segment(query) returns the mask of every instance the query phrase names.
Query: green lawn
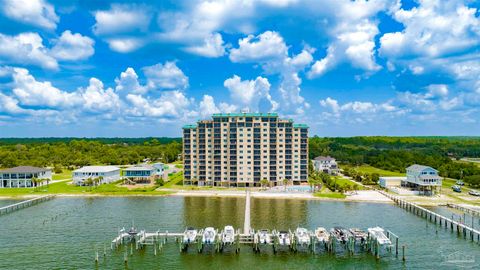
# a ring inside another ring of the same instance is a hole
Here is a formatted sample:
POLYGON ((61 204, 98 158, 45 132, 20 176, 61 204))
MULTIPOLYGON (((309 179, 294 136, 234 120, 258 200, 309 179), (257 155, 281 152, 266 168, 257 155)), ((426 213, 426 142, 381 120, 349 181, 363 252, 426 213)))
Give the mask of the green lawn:
POLYGON ((64 169, 61 171, 63 172, 58 174, 52 173, 52 180, 56 180, 71 179, 72 177, 72 171, 70 170, 64 169))
MULTIPOLYGON (((396 172, 385 170, 370 166, 371 165, 363 165, 359 166, 351 167, 362 173, 367 173, 371 174, 373 173, 377 173, 381 176, 405 176, 405 173, 396 172)), ((344 166, 347 167, 349 166, 344 166)))
MULTIPOLYGON (((342 199, 346 198, 346 195, 342 193, 336 192, 334 192, 330 190, 324 185, 323 185, 321 190, 314 193, 314 197, 329 198, 342 199)), ((345 180, 347 179, 343 179, 341 180, 345 180)))
POLYGON ((157 186, 151 187, 143 187, 132 189, 117 186, 118 182, 101 185, 97 187, 90 187, 71 185, 69 181, 61 181, 63 182, 54 183, 47 186, 40 187, 36 189, 32 188, 8 188, 0 189, 0 196, 15 196, 32 195, 55 194, 83 194, 88 195, 88 194, 111 195, 164 195, 171 194, 171 192, 165 191, 156 191, 157 186))
POLYGON ((170 174, 168 177, 169 180, 167 181, 163 187, 168 188, 170 188, 174 186, 175 185, 181 184, 181 183, 183 179, 183 171, 180 171, 174 174, 170 174))

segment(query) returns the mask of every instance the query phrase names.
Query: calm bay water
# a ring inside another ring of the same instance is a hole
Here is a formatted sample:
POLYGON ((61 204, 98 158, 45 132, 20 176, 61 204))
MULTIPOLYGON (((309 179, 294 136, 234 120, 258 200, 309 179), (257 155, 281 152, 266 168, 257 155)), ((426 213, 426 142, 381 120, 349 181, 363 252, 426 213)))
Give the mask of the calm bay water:
POLYGON ((450 269, 459 267, 474 268, 480 264, 480 245, 463 239, 393 205, 383 204, 285 200, 279 199, 252 199, 252 228, 287 229, 302 226, 313 230, 317 226, 329 227, 337 226, 366 228, 378 225, 391 230, 401 237, 400 245, 407 245, 406 262, 392 256, 377 260, 370 255, 363 255, 352 257, 338 257, 330 255, 292 254, 275 255, 271 254, 253 254, 246 245, 239 254, 180 254, 176 243, 168 243, 163 251, 156 256, 149 247, 130 256, 127 267, 123 262, 123 251, 110 251, 110 242, 116 235, 118 227, 129 227, 133 220, 139 229, 155 230, 183 231, 186 226, 202 227, 211 226, 221 228, 227 224, 239 228, 243 227, 244 198, 164 197, 124 197, 120 198, 59 198, 0 217, 0 269, 96 269, 205 269, 373 269, 450 269), (448 255, 453 254, 465 258, 465 262, 450 263, 448 255), (100 262, 95 266, 94 255, 97 247, 100 253, 100 262), (107 246, 107 257, 102 257, 104 244, 107 246))

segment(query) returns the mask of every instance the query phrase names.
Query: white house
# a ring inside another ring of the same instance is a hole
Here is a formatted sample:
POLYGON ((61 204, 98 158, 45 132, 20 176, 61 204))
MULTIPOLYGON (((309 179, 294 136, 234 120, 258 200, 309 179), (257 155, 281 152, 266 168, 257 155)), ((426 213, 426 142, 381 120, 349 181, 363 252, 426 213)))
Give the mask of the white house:
POLYGON ((73 171, 73 183, 77 185, 84 185, 85 180, 89 178, 101 178, 100 184, 113 182, 121 179, 120 172, 120 168, 113 166, 86 166, 73 171))
POLYGON ((164 168, 165 168, 163 163, 154 163, 150 165, 155 168, 154 174, 156 175, 154 176, 162 177, 164 173, 164 168))
POLYGON ((126 179, 136 182, 140 182, 149 183, 156 177, 155 174, 156 168, 153 167, 148 165, 137 165, 124 169, 123 172, 123 178, 126 179))
POLYGON ((441 177, 438 175, 438 171, 430 167, 416 164, 413 165, 406 168, 406 173, 407 179, 402 183, 402 187, 403 186, 419 190, 419 194, 427 195, 431 195, 437 192, 437 188, 441 187, 442 183, 441 177))
POLYGON ((338 173, 338 167, 337 163, 335 159, 329 156, 326 157, 322 156, 318 156, 320 157, 316 157, 313 161, 314 169, 319 172, 323 172, 334 175, 338 173))
POLYGON ((32 178, 43 179, 48 179, 48 181, 52 181, 52 173, 50 169, 36 167, 30 166, 20 166, 16 167, 2 170, 0 170, 0 188, 19 187, 33 187, 32 178))

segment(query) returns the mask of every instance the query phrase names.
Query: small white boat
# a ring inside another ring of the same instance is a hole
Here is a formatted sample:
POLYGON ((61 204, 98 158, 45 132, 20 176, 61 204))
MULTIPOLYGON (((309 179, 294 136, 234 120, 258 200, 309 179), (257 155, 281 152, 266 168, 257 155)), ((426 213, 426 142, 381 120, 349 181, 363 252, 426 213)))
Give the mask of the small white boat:
POLYGON ((198 231, 192 227, 188 227, 185 231, 183 237, 183 243, 186 244, 192 243, 196 242, 196 238, 197 238, 198 231))
POLYGON ((212 227, 207 227, 204 231, 202 238, 202 243, 205 244, 214 244, 215 242, 216 234, 217 234, 214 228, 212 227))
POLYGON ((279 244, 285 246, 289 246, 291 243, 291 237, 289 232, 285 231, 279 231, 278 236, 277 234, 279 244))
POLYGON ((227 226, 225 226, 222 235, 222 243, 225 244, 233 244, 235 241, 235 232, 233 227, 229 225, 227 226))
POLYGON ((307 229, 298 227, 295 232, 295 236, 296 244, 299 245, 309 245, 311 241, 310 236, 310 235, 307 229))
POLYGON ((364 231, 360 229, 356 228, 351 228, 349 231, 353 236, 356 242, 363 243, 365 242, 368 236, 368 234, 364 231))
POLYGON ((379 227, 375 227, 373 228, 368 228, 368 231, 373 238, 377 240, 380 245, 390 245, 392 244, 390 240, 385 234, 385 230, 379 227))
POLYGON ((315 237, 317 242, 321 242, 324 243, 329 242, 330 238, 330 234, 326 229, 322 227, 318 227, 315 231, 315 237))
POLYGON ((270 244, 271 242, 271 238, 269 230, 265 229, 263 229, 257 232, 257 239, 259 244, 270 244))

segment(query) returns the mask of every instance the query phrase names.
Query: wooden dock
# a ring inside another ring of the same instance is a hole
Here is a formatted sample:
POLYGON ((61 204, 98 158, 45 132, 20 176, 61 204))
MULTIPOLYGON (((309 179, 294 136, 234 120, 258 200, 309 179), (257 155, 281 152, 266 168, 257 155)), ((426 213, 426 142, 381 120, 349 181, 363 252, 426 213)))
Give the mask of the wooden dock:
POLYGON ((434 212, 429 210, 414 203, 412 203, 383 191, 379 191, 379 192, 392 200, 400 207, 406 210, 424 218, 434 223, 447 228, 449 227, 452 232, 455 231, 459 234, 463 235, 465 239, 469 238, 471 241, 475 241, 480 244, 480 232, 479 230, 462 223, 446 217, 434 212))
POLYGON ((0 208, 0 216, 15 211, 38 204, 39 203, 53 199, 56 195, 44 195, 46 196, 42 196, 27 200, 16 203, 6 206, 0 208))
POLYGON ((480 216, 480 210, 478 210, 470 208, 455 204, 448 203, 447 206, 448 207, 462 211, 469 214, 473 216, 480 216))

